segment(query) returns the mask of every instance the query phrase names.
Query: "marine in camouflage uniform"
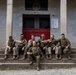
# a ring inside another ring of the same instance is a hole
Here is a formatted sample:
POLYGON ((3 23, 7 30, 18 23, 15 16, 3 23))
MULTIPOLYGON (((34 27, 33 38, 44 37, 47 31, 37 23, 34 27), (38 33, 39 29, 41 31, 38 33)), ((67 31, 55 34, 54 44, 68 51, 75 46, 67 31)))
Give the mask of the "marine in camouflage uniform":
POLYGON ((40 48, 39 46, 38 48, 36 41, 33 41, 33 46, 31 47, 30 48, 27 53, 28 55, 28 57, 30 61, 30 65, 32 65, 34 60, 35 61, 37 62, 37 69, 39 72, 40 68, 40 56, 42 53, 41 49, 40 48))
MULTIPOLYGON (((65 34, 61 34, 61 38, 56 41, 59 43, 60 52, 58 53, 66 54, 68 57, 68 59, 71 59, 71 46, 70 42, 66 37, 65 39, 65 34)), ((61 54, 60 57, 61 59, 61 54)))
POLYGON ((41 34, 41 38, 42 39, 38 40, 39 47, 40 47, 42 51, 44 56, 45 56, 46 52, 45 48, 48 43, 46 39, 45 40, 45 35, 43 34, 41 34))
POLYGON ((15 57, 15 53, 16 47, 15 46, 15 42, 12 36, 9 36, 9 38, 6 49, 5 50, 5 58, 3 59, 7 59, 8 55, 8 53, 14 52, 13 53, 13 60, 15 57))
POLYGON ((28 49, 32 46, 33 41, 35 41, 35 36, 33 35, 31 35, 31 39, 29 40, 24 52, 23 59, 24 61, 27 57, 27 53, 28 49))
POLYGON ((20 37, 21 38, 20 41, 15 41, 19 43, 15 51, 17 58, 15 59, 18 59, 21 52, 22 53, 23 52, 24 54, 24 51, 27 46, 27 40, 25 39, 23 34, 21 34, 20 37))
POLYGON ((56 60, 57 58, 57 54, 58 52, 56 44, 57 43, 53 43, 53 41, 55 41, 54 35, 53 34, 49 37, 51 38, 47 40, 48 42, 47 46, 45 47, 46 53, 46 58, 49 59, 50 58, 51 60, 52 56, 52 52, 54 51, 56 55, 56 60))

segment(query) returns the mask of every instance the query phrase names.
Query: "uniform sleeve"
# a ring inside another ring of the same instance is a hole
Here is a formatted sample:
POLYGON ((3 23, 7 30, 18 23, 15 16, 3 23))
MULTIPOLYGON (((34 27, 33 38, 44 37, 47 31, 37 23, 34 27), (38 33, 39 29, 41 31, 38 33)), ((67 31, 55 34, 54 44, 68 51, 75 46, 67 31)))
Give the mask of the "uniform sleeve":
POLYGON ((28 44, 28 46, 29 48, 32 44, 30 39, 27 44, 28 44))
POLYGON ((13 47, 15 47, 15 43, 16 44, 14 40, 13 42, 13 47))
POLYGON ((61 44, 61 39, 58 39, 56 43, 57 46, 60 46, 61 44))
POLYGON ((11 45, 8 39, 7 45, 10 47, 11 45))
POLYGON ((71 48, 71 44, 69 40, 67 38, 66 41, 67 39, 67 43, 71 48))
POLYGON ((31 46, 28 50, 28 52, 32 52, 31 48, 32 50, 31 46))
POLYGON ((54 44, 57 44, 60 40, 61 39, 56 39, 58 40, 54 40, 53 42, 50 43, 54 44))
POLYGON ((39 54, 43 55, 42 51, 40 47, 38 47, 39 53, 39 54))
POLYGON ((24 40, 23 43, 25 46, 27 44, 27 40, 24 40))

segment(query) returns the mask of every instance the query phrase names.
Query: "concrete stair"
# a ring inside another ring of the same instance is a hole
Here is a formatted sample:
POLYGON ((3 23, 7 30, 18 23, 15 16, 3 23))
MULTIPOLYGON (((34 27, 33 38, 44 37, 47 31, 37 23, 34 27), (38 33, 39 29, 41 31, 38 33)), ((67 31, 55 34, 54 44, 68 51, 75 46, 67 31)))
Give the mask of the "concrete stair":
MULTIPOLYGON (((71 57, 72 55, 72 60, 67 60, 69 59, 65 56, 67 55, 63 55, 61 60, 57 60, 55 59, 55 55, 52 56, 54 57, 50 60, 45 59, 47 58, 41 59, 40 65, 41 63, 41 68, 45 69, 50 68, 56 68, 65 67, 63 68, 72 67, 76 67, 76 48, 73 48, 72 50, 71 57)), ((1 50, 0 53, 0 67, 3 68, 3 67, 6 68, 34 68, 35 70, 36 64, 36 63, 34 63, 35 65, 30 66, 29 63, 28 57, 26 60, 22 60, 22 57, 24 56, 20 55, 20 58, 17 60, 13 60, 12 57, 13 57, 10 53, 9 56, 7 57, 10 57, 6 60, 4 60, 4 50, 1 50)))

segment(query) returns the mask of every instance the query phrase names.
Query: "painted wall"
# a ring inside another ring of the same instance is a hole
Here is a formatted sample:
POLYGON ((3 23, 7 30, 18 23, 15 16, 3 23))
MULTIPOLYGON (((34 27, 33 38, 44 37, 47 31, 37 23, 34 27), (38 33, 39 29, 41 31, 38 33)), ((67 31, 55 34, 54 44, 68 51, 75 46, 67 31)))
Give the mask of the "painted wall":
POLYGON ((6 0, 0 0, 0 48, 4 46, 5 46, 6 34, 6 0))
POLYGON ((68 0, 68 10, 67 8, 68 12, 68 23, 67 21, 68 25, 67 27, 68 31, 67 29, 68 33, 68 37, 70 40, 72 44, 72 46, 76 47, 76 0, 68 0))

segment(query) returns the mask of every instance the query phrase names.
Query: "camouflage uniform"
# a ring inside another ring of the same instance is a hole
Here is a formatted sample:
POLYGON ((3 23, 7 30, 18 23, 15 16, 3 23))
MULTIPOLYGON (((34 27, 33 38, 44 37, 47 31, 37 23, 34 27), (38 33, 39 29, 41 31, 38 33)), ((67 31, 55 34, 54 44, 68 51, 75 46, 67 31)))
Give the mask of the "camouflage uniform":
POLYGON ((55 39, 51 39, 47 41, 49 42, 48 43, 45 48, 46 52, 46 58, 49 59, 50 58, 51 60, 52 56, 52 52, 54 51, 57 59, 57 53, 58 55, 59 48, 56 43, 56 42, 53 43, 53 41, 56 41, 55 39))
POLYGON ((60 44, 60 48, 61 46, 62 53, 70 55, 71 51, 71 46, 70 41, 66 38, 64 39, 59 39, 58 41, 60 44), (68 46, 68 47, 67 48, 67 46, 68 46))
POLYGON ((46 46, 46 55, 52 54, 52 51, 55 51, 55 47, 54 49, 55 45, 56 47, 55 43, 51 43, 55 40, 48 40, 51 41, 47 43, 49 44, 46 46))
POLYGON ((52 56, 52 52, 54 51, 56 56, 56 59, 58 59, 58 55, 61 55, 61 47, 59 46, 59 42, 56 41, 58 40, 52 39, 48 39, 50 40, 46 40, 48 41, 48 45, 45 46, 46 54, 46 56, 47 60, 49 55, 51 60, 52 56))
POLYGON ((12 40, 8 40, 8 45, 5 50, 5 60, 7 57, 8 53, 9 53, 13 52, 13 56, 15 56, 15 52, 16 48, 15 46, 15 42, 12 38, 12 40))
POLYGON ((35 40, 31 39, 28 41, 28 43, 25 48, 24 53, 23 59, 25 59, 27 56, 27 51, 28 51, 31 46, 32 48, 32 42, 36 40, 34 39, 35 40))
POLYGON ((60 60, 61 58, 62 53, 63 54, 67 54, 69 59, 72 59, 70 58, 71 50, 71 46, 70 41, 66 38, 64 39, 59 39, 53 42, 56 42, 58 45, 58 49, 56 51, 57 54, 60 55, 60 60))
POLYGON ((43 39, 40 39, 38 42, 41 49, 44 55, 46 54, 46 47, 48 43, 47 40, 43 39))
POLYGON ((27 40, 26 39, 22 39, 18 46, 17 47, 15 52, 18 57, 20 53, 24 52, 25 49, 27 45, 27 40), (23 52, 22 49, 22 48, 24 48, 23 52))
POLYGON ((28 52, 32 52, 32 54, 27 56, 29 57, 27 58, 31 59, 29 60, 33 62, 33 60, 36 60, 37 64, 37 66, 40 66, 40 54, 42 54, 40 47, 36 46, 32 46, 28 51, 28 52))

